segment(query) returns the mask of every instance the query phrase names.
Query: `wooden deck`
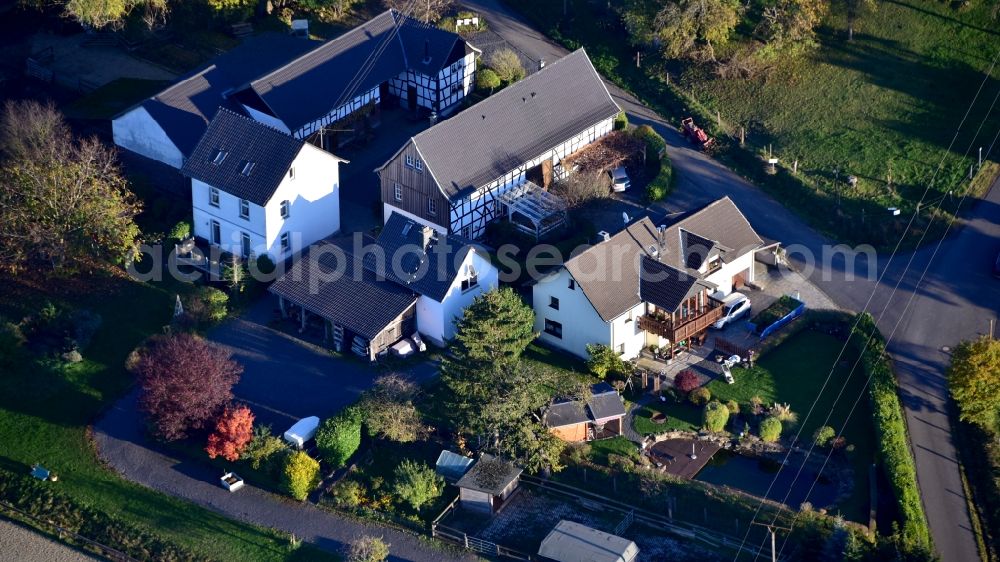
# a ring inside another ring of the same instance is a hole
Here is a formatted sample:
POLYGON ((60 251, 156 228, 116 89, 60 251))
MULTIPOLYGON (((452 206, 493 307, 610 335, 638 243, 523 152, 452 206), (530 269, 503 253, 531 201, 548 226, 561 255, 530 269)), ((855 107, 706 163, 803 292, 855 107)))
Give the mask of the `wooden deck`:
POLYGON ((665 471, 670 474, 690 479, 694 477, 709 461, 720 448, 717 444, 704 441, 695 441, 688 439, 670 439, 654 444, 648 449, 647 453, 653 461, 662 464, 665 471), (690 456, 692 449, 693 442, 697 458, 693 460, 690 456))

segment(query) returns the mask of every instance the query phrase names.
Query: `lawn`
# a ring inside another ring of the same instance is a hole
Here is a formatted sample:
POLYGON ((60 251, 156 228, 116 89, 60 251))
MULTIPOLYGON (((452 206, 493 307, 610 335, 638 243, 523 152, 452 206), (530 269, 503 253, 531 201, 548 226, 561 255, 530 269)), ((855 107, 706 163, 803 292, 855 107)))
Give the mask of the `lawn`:
POLYGON ((128 389, 132 379, 124 368, 125 358, 137 343, 169 322, 175 291, 182 288, 142 284, 119 278, 94 277, 81 282, 84 293, 59 293, 74 283, 60 281, 44 288, 7 280, 1 286, 0 314, 17 319, 35 310, 45 298, 66 302, 98 312, 104 321, 84 353, 85 361, 74 365, 37 368, 28 364, 0 378, 0 441, 4 444, 0 459, 0 468, 25 475, 29 466, 38 461, 59 474, 58 489, 78 501, 148 529, 176 543, 214 559, 276 561, 301 557, 322 559, 329 556, 308 546, 292 550, 287 535, 235 522, 207 510, 129 482, 102 466, 87 435, 89 423, 128 389))
POLYGON ((639 453, 635 444, 623 436, 618 436, 613 438, 594 441, 590 442, 590 457, 593 462, 602 465, 609 465, 608 459, 610 455, 617 455, 635 460, 639 460, 639 453))
MULTIPOLYGON (((846 22, 842 16, 830 16, 819 29, 817 47, 774 56, 771 70, 751 79, 722 79, 713 65, 694 65, 663 59, 652 49, 647 49, 641 70, 635 66, 636 50, 630 46, 618 12, 608 4, 577 0, 567 2, 569 17, 562 17, 563 3, 504 0, 550 36, 571 49, 584 45, 602 75, 633 93, 675 125, 686 115, 695 115, 703 126, 718 130, 722 142, 717 156, 806 218, 815 227, 846 242, 891 247, 904 228, 934 169, 942 164, 927 201, 943 200, 946 210, 953 210, 956 199, 946 197, 949 190, 958 189, 973 159, 961 156, 969 146, 987 145, 1000 120, 995 112, 974 143, 973 137, 1000 85, 998 78, 989 78, 950 152, 948 147, 993 58, 999 37, 992 6, 987 0, 948 3, 925 0, 892 0, 878 3, 877 11, 859 20, 853 42, 845 41, 846 22), (785 170, 774 176, 765 174, 760 156, 769 150, 787 167, 798 161, 798 174, 785 170), (742 126, 747 132, 745 149, 733 140, 742 126), (884 210, 891 205, 901 208, 901 216, 893 217, 884 210), (856 187, 846 186, 848 174, 859 178, 856 187), (717 111, 723 127, 716 127, 717 111)), ((914 242, 922 229, 940 229, 941 220, 930 226, 926 203, 908 241, 914 242)))

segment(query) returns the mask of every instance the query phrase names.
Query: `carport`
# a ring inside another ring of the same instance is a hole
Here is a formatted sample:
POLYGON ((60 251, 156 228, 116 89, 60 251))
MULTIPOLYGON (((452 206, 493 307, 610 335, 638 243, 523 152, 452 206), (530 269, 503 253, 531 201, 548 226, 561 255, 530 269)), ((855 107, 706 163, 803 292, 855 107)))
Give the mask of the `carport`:
POLYGON ((531 182, 528 181, 499 195, 499 199, 506 210, 508 220, 520 230, 535 237, 536 241, 546 234, 561 227, 565 224, 567 216, 567 206, 561 198, 531 182))

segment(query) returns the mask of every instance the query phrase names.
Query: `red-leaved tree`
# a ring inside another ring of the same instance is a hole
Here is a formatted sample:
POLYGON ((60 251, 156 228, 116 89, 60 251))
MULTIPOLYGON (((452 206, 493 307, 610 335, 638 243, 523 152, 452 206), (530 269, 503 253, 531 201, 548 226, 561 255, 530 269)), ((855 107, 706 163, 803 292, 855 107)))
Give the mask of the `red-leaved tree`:
POLYGON ((170 441, 186 438, 190 431, 204 428, 221 414, 233 398, 232 390, 244 368, 232 360, 229 352, 196 336, 184 333, 153 337, 130 361, 130 367, 138 375, 141 392, 139 408, 148 415, 155 436, 170 441))
POLYGON ((691 370, 683 370, 675 376, 673 383, 675 388, 679 391, 686 394, 698 387, 700 384, 697 374, 691 370))
POLYGON ((242 405, 234 407, 227 406, 217 423, 214 431, 209 435, 207 445, 205 449, 211 459, 221 456, 228 461, 236 461, 252 438, 254 415, 248 406, 242 405))

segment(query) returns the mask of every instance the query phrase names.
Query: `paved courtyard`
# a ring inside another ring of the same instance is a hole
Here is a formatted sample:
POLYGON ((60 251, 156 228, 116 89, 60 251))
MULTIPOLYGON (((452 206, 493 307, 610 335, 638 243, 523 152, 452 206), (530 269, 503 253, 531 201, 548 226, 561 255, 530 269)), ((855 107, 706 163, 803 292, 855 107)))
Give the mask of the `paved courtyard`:
POLYGON ((175 73, 150 63, 135 58, 120 48, 111 46, 84 46, 85 41, 94 36, 83 33, 67 36, 48 33, 39 33, 31 38, 31 54, 36 55, 43 53, 51 53, 51 60, 42 64, 54 72, 56 81, 73 88, 82 80, 94 87, 99 87, 121 78, 129 78, 170 81, 178 77, 175 73))

